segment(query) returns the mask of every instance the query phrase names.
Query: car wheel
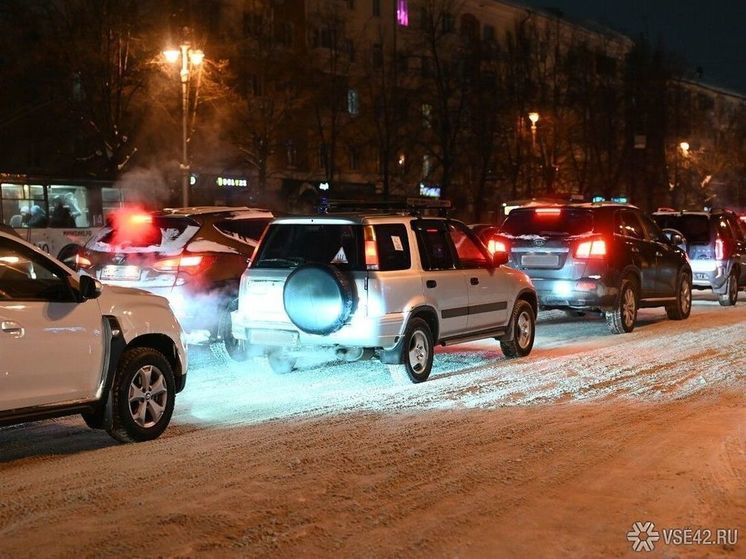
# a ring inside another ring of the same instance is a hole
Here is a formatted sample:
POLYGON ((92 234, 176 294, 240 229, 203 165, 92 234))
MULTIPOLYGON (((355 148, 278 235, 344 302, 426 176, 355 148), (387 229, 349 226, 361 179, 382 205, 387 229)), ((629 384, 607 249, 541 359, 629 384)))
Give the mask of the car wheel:
POLYGON ((527 356, 531 351, 534 343, 535 335, 535 317, 533 309, 527 301, 523 300, 517 300, 514 306, 510 323, 513 333, 513 339, 508 341, 501 341, 500 346, 503 353, 509 359, 527 356))
POLYGON ((614 310, 605 312, 606 321, 610 331, 615 334, 629 333, 633 331, 636 321, 638 308, 637 303, 638 299, 637 294, 636 285, 631 279, 623 279, 621 286, 617 306, 614 310))
POLYGON ((214 355, 219 358, 224 360, 226 355, 231 359, 235 361, 242 362, 247 360, 249 356, 247 345, 245 340, 238 339, 233 336, 232 327, 231 312, 238 310, 238 299, 235 299, 221 309, 218 321, 218 342, 211 345, 211 349, 214 355))
POLYGON ((690 276, 683 272, 679 277, 677 293, 677 299, 675 304, 666 307, 666 312, 669 319, 674 320, 683 320, 688 318, 691 312, 692 300, 692 289, 690 276))
POLYGON ((173 370, 163 354, 152 348, 141 347, 128 350, 121 357, 113 383, 109 405, 110 420, 106 429, 112 437, 122 442, 138 442, 152 440, 160 436, 169 424, 174 409, 175 395, 175 386, 173 370))
POLYGON ((294 370, 298 359, 293 358, 281 351, 272 351, 267 356, 268 362, 273 372, 277 374, 288 374, 294 370))
POLYGON ((413 318, 409 322, 403 336, 395 350, 400 359, 400 364, 389 365, 389 370, 394 381, 398 383, 406 379, 413 383, 424 382, 430 375, 432 368, 434 353, 434 344, 432 332, 427 322, 420 318, 413 318))
POLYGON ((727 282, 727 289, 725 293, 718 295, 718 301, 721 306, 732 306, 736 305, 738 297, 738 283, 736 274, 732 272, 729 276, 727 282))

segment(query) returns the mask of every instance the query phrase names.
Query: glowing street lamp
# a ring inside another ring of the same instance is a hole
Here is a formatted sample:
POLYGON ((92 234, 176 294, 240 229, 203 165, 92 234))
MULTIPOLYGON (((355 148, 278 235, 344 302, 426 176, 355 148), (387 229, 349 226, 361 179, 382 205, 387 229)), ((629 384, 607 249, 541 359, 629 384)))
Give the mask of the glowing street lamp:
POLYGON ((192 70, 196 67, 201 67, 204 60, 204 54, 202 50, 196 49, 192 49, 188 43, 182 43, 178 49, 168 49, 163 51, 164 60, 172 65, 181 62, 180 77, 182 88, 182 160, 180 165, 180 169, 182 174, 182 206, 189 206, 189 192, 190 170, 188 155, 188 131, 189 83, 192 70))
POLYGON ((538 112, 531 112, 527 115, 531 123, 531 127, 532 131, 536 131, 536 125, 540 118, 540 116, 538 112))

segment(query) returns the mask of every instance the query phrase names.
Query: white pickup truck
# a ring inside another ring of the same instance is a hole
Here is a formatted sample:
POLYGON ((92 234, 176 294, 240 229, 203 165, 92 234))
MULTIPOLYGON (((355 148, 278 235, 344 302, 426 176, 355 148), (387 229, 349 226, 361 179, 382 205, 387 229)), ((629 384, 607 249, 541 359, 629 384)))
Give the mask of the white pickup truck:
POLYGON ((78 274, 32 245, 4 232, 0 232, 0 426, 80 413, 90 428, 105 429, 114 438, 123 442, 154 440, 165 430, 173 413, 175 397, 185 386, 187 363, 182 331, 165 299, 139 290, 103 285, 92 277, 78 274))

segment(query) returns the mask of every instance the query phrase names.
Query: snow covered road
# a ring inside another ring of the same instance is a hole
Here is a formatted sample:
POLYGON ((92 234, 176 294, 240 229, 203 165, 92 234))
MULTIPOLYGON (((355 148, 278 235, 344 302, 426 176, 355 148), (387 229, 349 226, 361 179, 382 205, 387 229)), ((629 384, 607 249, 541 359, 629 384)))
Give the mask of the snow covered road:
POLYGON ((746 556, 746 304, 723 309, 709 297, 699 296, 689 321, 669 322, 662 310, 643 310, 635 333, 623 336, 608 335, 604 322, 595 318, 568 319, 561 313, 541 313, 534 353, 525 360, 505 361, 496 342, 478 342, 440 349, 430 381, 419 385, 395 386, 383 365, 375 361, 351 364, 308 360, 300 371, 277 377, 261 362, 237 365, 216 359, 209 351, 194 351, 186 391, 179 395, 173 424, 158 442, 120 446, 73 418, 0 429, 0 557, 79 556, 351 556, 581 557, 637 555, 625 537, 634 522, 651 520, 660 528, 689 527, 738 529, 742 541, 704 547, 657 544, 653 556, 746 556))

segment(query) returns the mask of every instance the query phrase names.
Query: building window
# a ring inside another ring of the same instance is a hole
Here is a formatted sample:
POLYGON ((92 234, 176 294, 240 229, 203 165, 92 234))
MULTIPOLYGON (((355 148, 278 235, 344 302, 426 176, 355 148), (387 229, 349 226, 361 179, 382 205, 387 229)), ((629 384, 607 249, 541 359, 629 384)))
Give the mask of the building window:
POLYGON ((355 62, 355 47, 353 39, 345 39, 344 47, 347 54, 349 58, 350 62, 355 62))
POLYGON ((432 106, 429 104, 422 104, 421 109, 422 116, 423 120, 423 127, 427 128, 431 128, 432 106))
POLYGON ((353 88, 349 88, 347 95, 347 110, 350 115, 355 116, 359 114, 359 94, 357 90, 353 88))
POLYGON ((374 68, 380 68, 383 64, 383 50, 381 44, 374 44, 372 48, 372 64, 374 68))
POLYGON ((286 153, 287 165, 290 169, 296 167, 297 163, 297 152, 295 144, 293 140, 287 140, 285 144, 286 148, 286 153))
POLYGON ((495 37, 495 30, 494 26, 490 25, 484 25, 483 30, 483 39, 486 41, 494 41, 495 37))
POLYGON ((350 10, 354 10, 355 8, 355 0, 347 0, 347 5, 350 10))
POLYGON ((288 22, 282 22, 278 24, 276 32, 278 44, 288 47, 292 47, 293 43, 294 28, 292 23, 288 22))
POLYGON ((373 0, 372 3, 372 15, 375 17, 380 17, 381 13, 381 11, 380 0, 373 0))
POLYGON ((352 146, 348 147, 348 161, 350 170, 358 170, 359 166, 359 157, 358 148, 352 146))
POLYGON ((404 74, 408 73, 408 56, 405 54, 399 54, 397 58, 398 69, 400 73, 404 74))
POLYGON ((329 161, 329 147, 327 143, 323 143, 319 145, 318 156, 318 160, 319 168, 323 169, 327 169, 329 161))
POLYGON ((336 34, 335 30, 326 28, 321 30, 320 35, 320 46, 331 49, 336 45, 336 34))
POLYGON ((422 178, 425 179, 430 175, 431 171, 431 163, 430 156, 426 154, 422 158, 422 178))
POLYGON ((447 33, 453 32, 454 28, 454 18, 452 14, 448 13, 444 13, 442 19, 442 32, 447 33))
POLYGON ((433 66, 430 58, 426 57, 422 57, 420 64, 421 73, 421 77, 426 78, 433 76, 433 66))
POLYGON ((397 0, 397 23, 401 26, 407 27, 409 24, 409 13, 408 4, 407 0, 397 0))

